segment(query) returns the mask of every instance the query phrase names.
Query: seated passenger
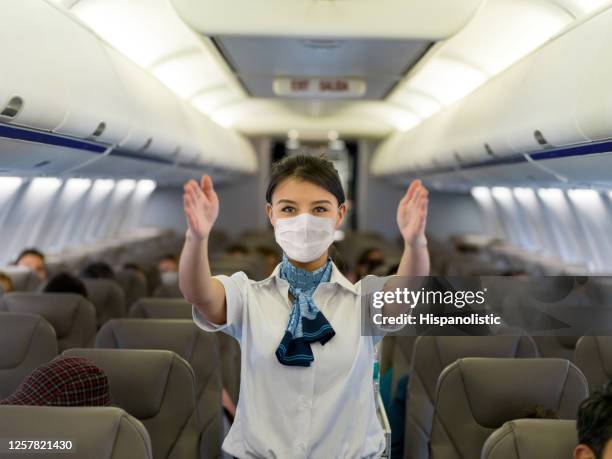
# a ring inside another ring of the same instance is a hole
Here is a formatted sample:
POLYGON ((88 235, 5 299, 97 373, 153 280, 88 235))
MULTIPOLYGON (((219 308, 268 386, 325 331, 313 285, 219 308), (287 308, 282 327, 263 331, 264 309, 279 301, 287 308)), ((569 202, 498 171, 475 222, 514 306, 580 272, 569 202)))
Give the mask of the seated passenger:
POLYGON ((594 393, 582 402, 579 408, 578 414, 577 425, 579 444, 574 450, 573 459, 612 459, 612 380, 600 390, 594 393))
POLYGON ((167 254, 159 260, 158 265, 158 269, 160 273, 161 280, 163 285, 174 285, 178 284, 178 273, 179 265, 178 258, 171 254, 167 254))
POLYGON ((383 252, 378 248, 369 248, 362 253, 359 258, 357 262, 356 271, 356 276, 358 280, 363 278, 367 275, 371 274, 379 267, 385 263, 385 256, 383 252))
POLYGON ((72 293, 80 295, 86 298, 88 297, 87 290, 83 282, 78 278, 66 272, 62 272, 52 277, 43 288, 44 293, 72 293))
POLYGON ((123 264, 122 269, 125 270, 137 273, 146 283, 147 279, 147 274, 144 268, 140 265, 136 263, 132 262, 128 262, 123 264))
POLYGON ((14 265, 26 267, 33 271, 40 280, 44 281, 47 277, 47 270, 45 264, 45 257, 42 252, 35 248, 27 248, 22 251, 18 256, 14 265))
POLYGON ((4 294, 10 292, 14 289, 12 280, 9 276, 4 273, 0 272, 0 293, 4 294))
POLYGON ((111 266, 104 262, 92 262, 85 267, 81 272, 80 277, 86 279, 109 279, 114 280, 115 278, 114 272, 111 266))
POLYGON ((240 257, 245 256, 249 254, 249 251, 244 245, 236 243, 231 245, 225 250, 225 254, 232 257, 240 257))
POLYGON ((86 406, 110 406, 110 394, 108 378, 103 370, 87 359, 78 357, 64 357, 60 356, 53 360, 36 368, 22 383, 12 395, 0 401, 0 405, 60 406, 69 406, 73 407, 86 406))

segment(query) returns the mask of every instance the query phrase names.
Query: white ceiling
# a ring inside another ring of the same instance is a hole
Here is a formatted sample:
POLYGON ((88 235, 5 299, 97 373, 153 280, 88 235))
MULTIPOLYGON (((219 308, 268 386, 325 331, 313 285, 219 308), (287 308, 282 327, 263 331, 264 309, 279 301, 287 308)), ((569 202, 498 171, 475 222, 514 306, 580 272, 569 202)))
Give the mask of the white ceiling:
MULTIPOLYGON (((362 65, 362 71, 370 77, 385 76, 397 83, 391 94, 384 100, 334 101, 302 101, 249 97, 211 40, 197 35, 179 17, 167 0, 51 0, 63 5, 101 37, 136 63, 150 72, 181 97, 225 127, 231 127, 250 135, 283 134, 294 128, 304 137, 326 137, 330 130, 338 131, 341 136, 356 135, 379 137, 410 129, 442 108, 463 97, 483 83, 544 43, 567 26, 584 17, 611 0, 487 0, 465 27, 448 39, 433 46, 421 61, 397 82, 397 63, 390 57, 381 60, 376 50, 362 51, 366 56, 356 56, 362 65), (395 65, 388 74, 384 68, 388 62, 395 65)), ((243 61, 257 64, 253 68, 257 73, 271 62, 272 53, 263 53, 261 63, 255 46, 253 58, 243 61)), ((390 23, 371 21, 368 34, 388 37, 390 23)), ((308 70, 307 56, 297 53, 286 57, 308 70)), ((278 38, 274 41, 286 51, 295 52, 278 38)), ((372 4, 378 0, 360 0, 359 4, 372 4)), ((410 63, 410 53, 404 52, 407 68, 410 63)), ((277 30, 268 30, 267 35, 275 35, 277 30)), ((253 93, 265 94, 260 88, 253 93)), ((268 72, 266 82, 274 72, 268 72)), ((397 0, 385 0, 390 4, 397 0)))

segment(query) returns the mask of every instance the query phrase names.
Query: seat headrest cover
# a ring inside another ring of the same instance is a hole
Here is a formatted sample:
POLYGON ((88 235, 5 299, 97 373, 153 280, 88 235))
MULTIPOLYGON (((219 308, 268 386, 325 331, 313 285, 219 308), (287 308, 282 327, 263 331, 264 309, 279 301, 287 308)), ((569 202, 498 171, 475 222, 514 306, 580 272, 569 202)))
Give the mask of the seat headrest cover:
POLYGON ((174 363, 179 359, 185 366, 189 365, 171 351, 151 350, 102 349, 68 349, 61 355, 86 357, 91 360, 105 371, 109 378, 111 389, 111 400, 113 405, 120 406, 133 416, 141 420, 154 417, 160 410, 168 382, 169 375, 174 363))
POLYGON ((45 320, 39 316, 31 314, 7 313, 0 313, 0 349, 5 350, 0 353, 0 369, 9 369, 17 367, 25 360, 33 340, 35 333, 45 333, 52 336, 55 341, 55 332, 52 326, 45 320))
POLYGON ((79 309, 84 303, 93 309, 93 306, 84 298, 78 295, 70 294, 48 293, 27 293, 16 292, 6 295, 3 299, 6 310, 10 312, 22 312, 43 315, 48 322, 53 326, 59 339, 67 336, 70 332, 79 309))
POLYGON ((59 357, 37 368, 30 374, 11 396, 1 401, 0 404, 7 405, 65 406, 106 406, 110 405, 109 383, 106 374, 92 362, 84 358, 74 357, 59 357))
MULTIPOLYGON (((72 441, 75 454, 51 455, 70 458, 127 459, 153 459, 150 437, 142 423, 130 416, 121 409, 114 407, 83 407, 79 408, 69 407, 25 406, 0 406, 0 431, 5 438, 22 438, 59 439, 72 441)), ((44 458, 46 454, 35 456, 44 458)), ((25 455, 21 457, 31 457, 31 455, 25 455)))
POLYGON ((465 358, 446 368, 440 377, 439 387, 447 374, 454 369, 460 371, 466 396, 474 419, 480 426, 495 429, 508 420, 524 417, 526 410, 536 407, 542 407, 557 412, 560 418, 570 419, 575 418, 579 402, 588 396, 586 380, 580 371, 566 359, 509 359, 465 358), (573 403, 564 404, 568 392, 573 403))
POLYGON ((575 421, 567 420, 532 419, 520 419, 505 423, 501 428, 492 433, 483 446, 481 459, 556 459, 572 457, 572 451, 578 443, 575 421))

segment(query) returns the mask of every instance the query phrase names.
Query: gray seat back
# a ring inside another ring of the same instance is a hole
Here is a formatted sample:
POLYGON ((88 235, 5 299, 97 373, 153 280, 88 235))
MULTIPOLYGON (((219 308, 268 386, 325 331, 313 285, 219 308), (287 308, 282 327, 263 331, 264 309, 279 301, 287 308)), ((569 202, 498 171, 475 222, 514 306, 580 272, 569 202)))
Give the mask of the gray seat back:
MULTIPOLYGON (((192 309, 192 305, 185 300, 176 298, 172 299, 168 298, 142 298, 133 305, 129 312, 129 316, 135 318, 170 319, 185 319, 192 320, 193 316, 192 309)), ((222 374, 223 385, 236 404, 239 395, 241 360, 241 352, 239 343, 233 338, 223 333, 218 333, 217 336, 219 343, 221 356, 222 374)))
POLYGON ((440 376, 437 387, 434 419, 430 440, 430 459, 471 459, 480 457, 481 450, 487 438, 506 422, 525 417, 529 411, 539 407, 556 412, 560 419, 575 419, 579 405, 589 394, 585 377, 571 362, 561 359, 523 359, 465 358, 457 361, 446 368, 440 376))
POLYGON ((612 336, 583 336, 578 342, 575 352, 575 363, 585 375, 589 384, 590 391, 592 392, 600 388, 609 381, 612 380, 612 336))
POLYGON ((52 326, 40 316, 28 314, 10 313, 0 313, 0 363, 0 400, 5 398, 12 394, 23 380, 37 367, 42 364, 51 361, 57 354, 57 344, 55 332, 52 326))
POLYGON ((17 292, 6 295, 0 299, 0 311, 35 314, 41 316, 49 322, 55 328, 59 351, 73 347, 87 347, 92 345, 96 335, 96 319, 94 306, 82 296, 73 294, 47 293, 27 293, 17 292))
POLYGON ((436 387, 440 375, 444 369, 458 359, 468 357, 523 358, 531 358, 537 355, 535 345, 529 336, 422 336, 417 339, 414 345, 412 365, 408 389, 405 432, 405 457, 412 459, 420 459, 427 456, 429 438, 433 421, 436 387))
POLYGON ((381 367, 381 375, 385 374, 388 370, 393 369, 391 387, 392 395, 394 397, 398 379, 402 376, 410 373, 412 360, 412 356, 414 345, 418 337, 416 336, 404 336, 386 335, 381 342, 381 357, 380 361, 381 367))
POLYGON ((196 386, 194 373, 189 364, 172 351, 150 350, 100 349, 69 349, 63 355, 83 357, 91 360, 105 372, 108 377, 111 389, 111 404, 121 408, 142 422, 150 434, 153 452, 156 459, 171 459, 194 458, 198 456, 199 440, 199 420, 192 415, 196 409, 196 386))
POLYGON ((95 306, 96 312, 97 325, 101 326, 109 320, 115 318, 121 318, 126 316, 125 296, 123 290, 116 281, 108 279, 83 279, 87 292, 89 301, 95 306))
POLYGON ((138 318, 167 319, 192 319, 192 305, 182 298, 141 298, 131 306, 129 313, 129 317, 138 318))
POLYGON ((125 309, 128 310, 139 299, 148 296, 148 287, 146 279, 143 276, 132 270, 124 270, 118 270, 115 274, 117 281, 123 290, 125 297, 125 309))
POLYGON ((28 268, 21 266, 8 266, 0 268, 0 271, 10 277, 12 282, 14 291, 27 292, 34 292, 41 286, 41 282, 34 272, 28 268))
POLYGON ((135 349, 156 349, 173 351, 188 362, 194 370, 196 381, 196 393, 202 430, 203 457, 216 458, 221 456, 222 430, 222 419, 223 413, 221 403, 222 380, 218 338, 216 334, 203 331, 190 320, 123 319, 109 321, 99 330, 96 340, 96 348, 135 349))
POLYGON ((550 459, 571 458, 573 450, 578 443, 575 421, 567 420, 533 419, 521 419, 507 422, 490 436, 485 443, 482 450, 481 459, 550 459))
MULTIPOLYGON (((149 435, 142 423, 117 407, 77 407, 17 406, 5 405, 0 407, 0 430, 4 438, 19 439, 46 439, 69 440, 73 442, 74 454, 52 454, 16 455, 16 457, 67 457, 95 459, 152 459, 153 457, 149 435)), ((0 451, 0 457, 14 457, 4 455, 5 451, 0 451)))

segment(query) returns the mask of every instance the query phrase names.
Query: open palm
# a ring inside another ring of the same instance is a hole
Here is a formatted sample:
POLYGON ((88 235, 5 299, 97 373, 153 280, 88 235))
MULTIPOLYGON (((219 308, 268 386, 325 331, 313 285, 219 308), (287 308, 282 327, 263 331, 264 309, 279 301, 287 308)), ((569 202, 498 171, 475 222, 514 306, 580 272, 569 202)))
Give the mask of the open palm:
POLYGON ((218 197, 213 187, 212 179, 208 175, 204 175, 199 184, 194 180, 191 180, 184 185, 184 210, 191 235, 198 239, 202 240, 208 237, 219 212, 219 202, 218 197))
POLYGON ((406 244, 411 245, 420 245, 426 243, 425 230, 427 217, 428 195, 428 190, 425 188, 420 180, 414 180, 407 189, 406 193, 399 203, 397 211, 397 222, 399 229, 406 244))

